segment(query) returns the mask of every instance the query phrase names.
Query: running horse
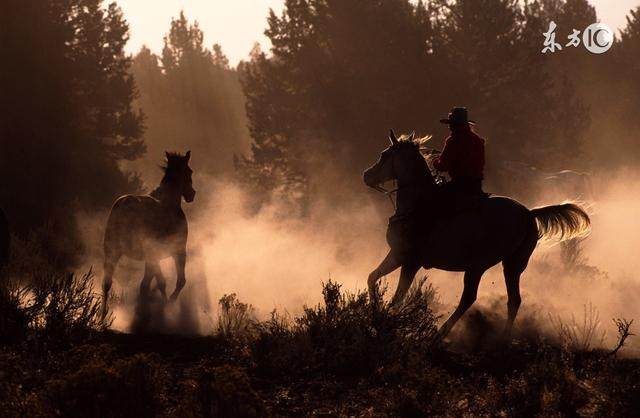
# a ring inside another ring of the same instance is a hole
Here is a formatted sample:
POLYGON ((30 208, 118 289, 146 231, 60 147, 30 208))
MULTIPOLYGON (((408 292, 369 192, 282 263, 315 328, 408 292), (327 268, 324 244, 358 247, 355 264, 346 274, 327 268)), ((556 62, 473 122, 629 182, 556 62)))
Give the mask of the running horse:
POLYGON ((186 283, 185 273, 188 226, 186 218, 181 206, 181 201, 192 202, 196 193, 192 184, 192 171, 189 166, 190 150, 184 156, 177 153, 166 152, 166 166, 163 167, 164 175, 159 186, 148 195, 126 195, 117 199, 112 208, 107 223, 104 241, 103 315, 106 315, 109 292, 112 285, 112 277, 116 266, 122 255, 145 262, 145 269, 139 293, 144 297, 149 294, 151 282, 155 278, 157 282, 157 287, 166 301, 166 282, 159 265, 161 259, 173 257, 177 274, 176 288, 169 299, 175 300, 186 283))
MULTIPOLYGON (((376 269, 369 275, 368 286, 372 296, 381 277, 401 268, 399 283, 391 304, 401 303, 420 267, 435 268, 447 271, 464 272, 464 289, 458 306, 439 331, 441 337, 446 336, 456 323, 475 301, 480 281, 485 271, 498 263, 502 263, 508 297, 508 316, 504 334, 510 335, 521 301, 519 282, 539 239, 552 236, 562 241, 587 235, 590 229, 590 219, 586 212, 576 205, 571 203, 529 209, 516 201, 505 197, 478 198, 469 208, 434 220, 427 233, 416 240, 413 260, 401 262, 392 249, 376 269)), ((397 180, 396 206, 405 212, 424 217, 429 208, 437 204, 439 188, 420 149, 426 139, 415 139, 413 134, 397 139, 391 130, 389 137, 392 145, 383 151, 378 161, 364 172, 363 179, 367 186, 379 189, 385 181, 397 180)))

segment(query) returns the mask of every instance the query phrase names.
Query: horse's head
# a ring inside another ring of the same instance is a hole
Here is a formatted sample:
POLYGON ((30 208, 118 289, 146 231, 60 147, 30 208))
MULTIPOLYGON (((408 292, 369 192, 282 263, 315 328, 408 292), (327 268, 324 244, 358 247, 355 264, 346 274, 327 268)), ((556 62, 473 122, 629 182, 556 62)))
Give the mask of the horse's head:
POLYGON ((426 173, 430 174, 425 160, 420 151, 420 146, 430 138, 428 137, 416 139, 414 134, 401 136, 400 139, 396 138, 394 131, 390 131, 389 138, 391 145, 381 153, 380 157, 376 163, 364 171, 363 175, 363 179, 366 185, 370 187, 376 187, 387 181, 393 180, 397 180, 399 185, 403 183, 407 184, 415 181, 417 176, 421 176, 426 173))
POLYGON ((188 151, 184 156, 178 153, 166 152, 166 158, 165 177, 162 183, 166 183, 173 187, 186 202, 191 202, 194 200, 196 192, 192 183, 192 170, 189 166, 189 162, 191 153, 192 152, 188 151))

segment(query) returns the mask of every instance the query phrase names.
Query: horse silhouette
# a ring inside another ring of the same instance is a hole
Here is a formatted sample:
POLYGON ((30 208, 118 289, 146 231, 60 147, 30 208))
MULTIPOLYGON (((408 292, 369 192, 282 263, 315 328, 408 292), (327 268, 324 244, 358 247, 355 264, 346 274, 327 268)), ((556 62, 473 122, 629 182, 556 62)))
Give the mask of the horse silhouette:
POLYGON ((1 208, 0 210, 0 268, 1 268, 7 265, 9 260, 10 246, 10 235, 8 221, 4 212, 1 208))
POLYGON ((175 301, 186 282, 185 272, 188 226, 186 218, 181 206, 181 201, 192 202, 196 193, 192 185, 192 171, 189 165, 190 151, 183 155, 167 152, 163 178, 159 186, 148 195, 139 196, 133 195, 126 195, 117 199, 112 208, 107 223, 104 241, 103 315, 106 315, 109 292, 112 284, 112 277, 119 259, 124 255, 130 258, 145 261, 145 270, 140 289, 140 296, 148 295, 153 277, 157 282, 157 288, 166 300, 166 282, 159 265, 160 260, 169 257, 174 259, 177 275, 176 287, 170 299, 175 301))
MULTIPOLYGON (((425 235, 416 240, 415 256, 408 261, 403 261, 393 248, 381 263, 368 277, 369 292, 373 294, 379 278, 401 267, 399 283, 391 303, 396 304, 402 301, 420 267, 433 268, 449 271, 464 272, 464 289, 458 306, 439 331, 441 336, 447 335, 454 325, 476 300, 478 287, 482 276, 487 269, 502 262, 508 297, 508 317, 504 332, 509 336, 521 302, 519 285, 520 279, 540 238, 549 236, 564 240, 588 234, 590 227, 590 218, 579 206, 570 203, 543 207, 530 210, 514 200, 504 197, 477 198, 471 208, 437 219, 425 235)), ((436 206, 439 188, 420 150, 423 140, 403 136, 398 140, 391 131, 390 136, 391 146, 383 151, 378 161, 364 172, 363 179, 366 185, 377 188, 385 181, 397 180, 397 215, 425 216, 428 208, 436 206)))

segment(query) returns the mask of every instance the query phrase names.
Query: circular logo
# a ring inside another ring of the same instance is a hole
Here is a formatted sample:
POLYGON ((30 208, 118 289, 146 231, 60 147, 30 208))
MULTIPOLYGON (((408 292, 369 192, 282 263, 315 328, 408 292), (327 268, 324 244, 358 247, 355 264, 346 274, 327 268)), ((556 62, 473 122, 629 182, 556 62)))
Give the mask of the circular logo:
POLYGON ((583 44, 588 51, 595 54, 602 54, 609 50, 613 44, 614 38, 614 32, 607 25, 600 23, 594 23, 586 28, 583 34, 583 44))

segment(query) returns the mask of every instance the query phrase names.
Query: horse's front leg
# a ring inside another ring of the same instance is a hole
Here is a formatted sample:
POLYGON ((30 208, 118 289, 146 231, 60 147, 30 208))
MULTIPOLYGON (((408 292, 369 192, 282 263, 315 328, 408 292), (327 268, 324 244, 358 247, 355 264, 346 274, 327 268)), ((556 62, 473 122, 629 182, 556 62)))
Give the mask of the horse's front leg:
POLYGON ((401 269, 400 277, 396 291, 393 297, 391 302, 392 306, 397 305, 403 301, 420 267, 417 263, 415 264, 403 265, 401 269))
POLYGON ((186 250, 178 252, 173 256, 174 260, 176 269, 177 277, 176 287, 170 298, 171 301, 175 301, 177 298, 180 292, 185 285, 186 281, 185 273, 186 259, 186 250))
POLYGON ((160 266, 157 267, 156 275, 155 277, 158 291, 160 292, 163 299, 165 301, 167 300, 166 289, 166 280, 160 266))
POLYGON ((369 274, 368 281, 368 286, 369 296, 371 301, 375 300, 377 295, 377 283, 381 277, 391 273, 399 267, 400 267, 400 264, 396 258, 391 251, 390 251, 383 260, 378 267, 369 274))
POLYGON ((105 252, 104 270, 103 287, 103 294, 101 312, 101 319, 104 321, 106 318, 109 310, 108 305, 109 294, 111 289, 114 271, 119 259, 120 259, 120 255, 114 252, 107 249, 105 252))

